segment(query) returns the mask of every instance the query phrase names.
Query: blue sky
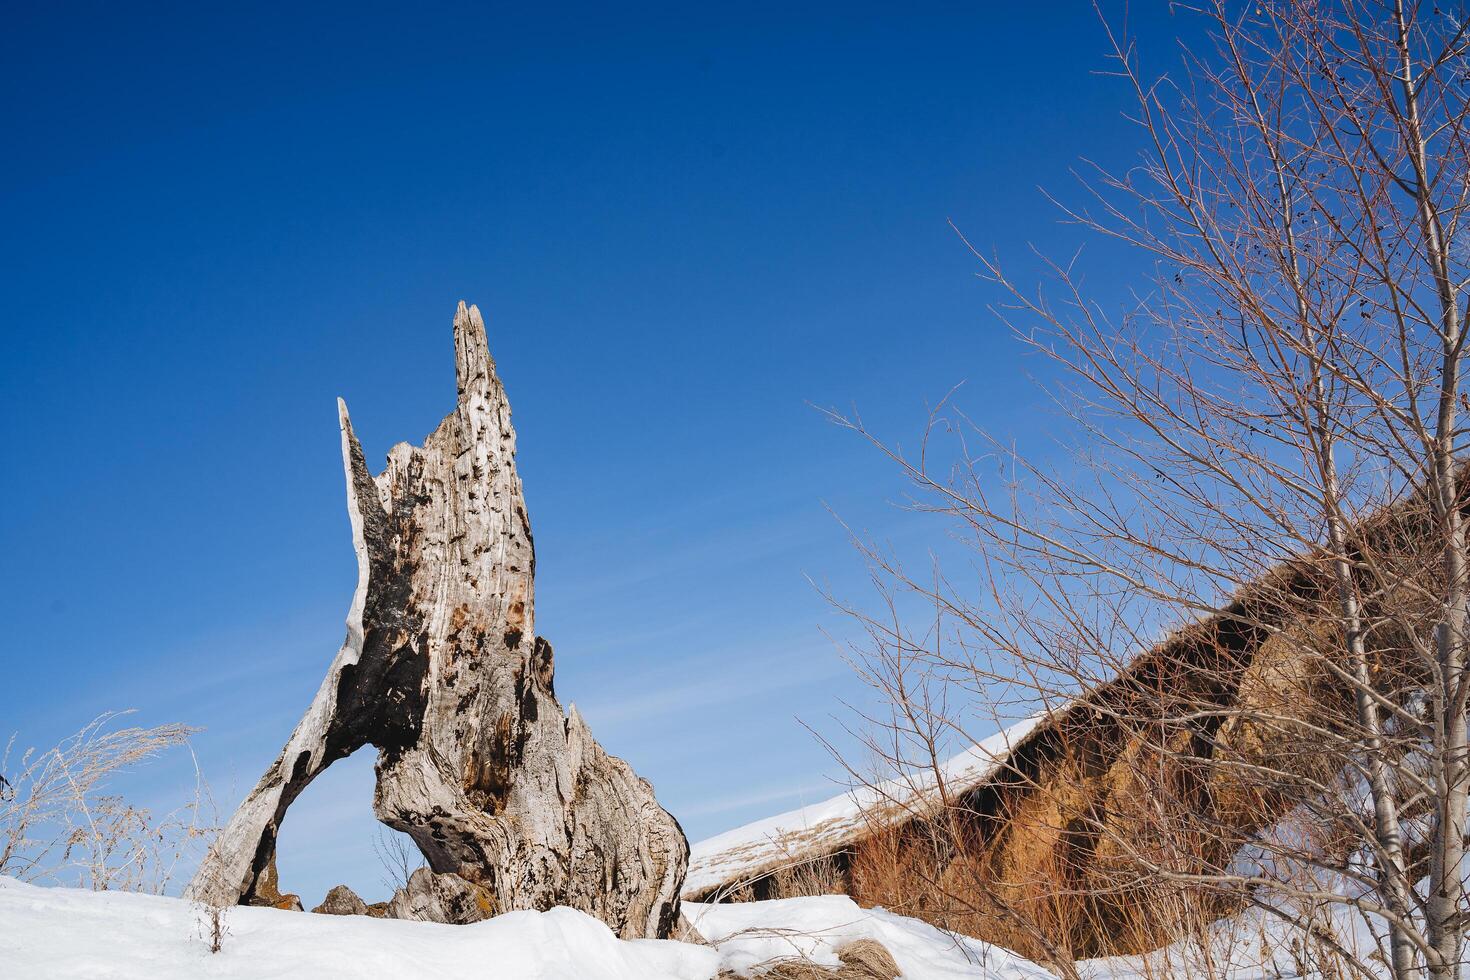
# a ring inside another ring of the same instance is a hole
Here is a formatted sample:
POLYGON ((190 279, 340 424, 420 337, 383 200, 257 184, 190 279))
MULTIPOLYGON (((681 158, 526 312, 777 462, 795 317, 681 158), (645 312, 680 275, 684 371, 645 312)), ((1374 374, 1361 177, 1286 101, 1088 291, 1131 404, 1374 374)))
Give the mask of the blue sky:
MULTIPOLYGON (((538 629, 556 645, 559 695, 578 704, 601 741, 649 778, 693 839, 831 794, 836 767, 798 719, 840 740, 841 699, 862 696, 831 639, 846 630, 806 577, 862 602, 865 574, 831 512, 902 547, 923 548, 944 530, 891 506, 904 488, 876 453, 823 421, 811 405, 857 405, 880 432, 912 437, 929 403, 962 381, 961 404, 993 431, 1044 446, 1051 420, 1019 349, 986 306, 997 300, 947 221, 984 248, 1024 261, 1029 243, 1067 255, 1084 239, 1059 223, 1037 187, 1071 194, 1078 157, 1126 162, 1136 147, 1117 80, 1103 78, 1105 39, 1089 4, 547 6, 362 4, 225 8, 57 3, 10 9, 0 45, 6 151, 0 157, 3 490, 4 728, 44 744, 106 709, 136 708, 141 721, 200 724, 197 753, 224 807, 231 807, 279 749, 339 645, 355 573, 342 492, 334 397, 345 396, 371 462, 397 440, 419 441, 453 405, 450 317, 460 298, 480 305, 513 406, 538 557, 538 629)), ((282 833, 282 882, 312 902, 339 880, 375 892, 370 759, 362 752, 325 775, 294 807, 282 833)), ((1114 292, 1146 270, 1094 243, 1090 276, 1114 292)), ((178 792, 183 771, 160 763, 139 784, 159 802, 178 792)), ((1161 6, 1134 24, 1165 58, 1173 20, 1161 6)))

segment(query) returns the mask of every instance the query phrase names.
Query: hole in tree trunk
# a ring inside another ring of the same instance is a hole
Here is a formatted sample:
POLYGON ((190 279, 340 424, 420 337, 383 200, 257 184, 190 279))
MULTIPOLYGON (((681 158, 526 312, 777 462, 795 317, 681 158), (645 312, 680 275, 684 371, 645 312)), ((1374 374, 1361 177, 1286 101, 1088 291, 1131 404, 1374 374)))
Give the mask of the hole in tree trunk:
POLYGON ((372 811, 377 751, 370 746, 334 763, 311 783, 292 804, 279 829, 277 859, 280 891, 299 895, 304 908, 309 910, 319 904, 330 889, 343 883, 369 904, 387 901, 402 883, 401 876, 425 862, 411 838, 378 822, 372 811))

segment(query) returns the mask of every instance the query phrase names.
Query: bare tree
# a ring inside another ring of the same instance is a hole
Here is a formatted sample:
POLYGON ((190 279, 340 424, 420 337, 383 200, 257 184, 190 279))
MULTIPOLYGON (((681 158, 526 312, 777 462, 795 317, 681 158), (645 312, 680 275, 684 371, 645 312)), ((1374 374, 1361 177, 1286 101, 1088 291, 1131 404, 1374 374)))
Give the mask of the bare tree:
MULTIPOLYGON (((1047 770, 1017 767, 1008 775, 1022 803, 1005 815, 1048 825, 1050 913, 1032 896, 1009 910, 1022 932, 1047 936, 1053 961, 1077 952, 1064 935, 1117 927, 1132 895, 1179 902, 1181 930, 1251 902, 1310 934, 1323 908, 1346 908, 1382 930, 1382 959, 1394 976, 1451 980, 1464 962, 1467 794, 1469 777, 1464 429, 1467 162, 1468 22, 1447 9, 1398 0, 1280 0, 1242 5, 1206 0, 1207 42, 1186 47, 1179 78, 1149 76, 1128 36, 1108 31, 1117 76, 1134 97, 1143 159, 1124 173, 1087 168, 1087 206, 1062 206, 1068 220, 1144 255, 1155 272, 1121 317, 1111 318, 1083 285, 1080 262, 1046 262, 1054 286, 1034 293, 977 250, 985 274, 1009 299, 997 312, 1044 361, 1060 413, 1077 438, 1064 462, 1027 457, 942 403, 915 454, 878 441, 855 415, 837 419, 876 441, 915 485, 914 507, 949 517, 974 555, 978 578, 951 579, 941 564, 915 575, 890 553, 864 548, 888 603, 883 616, 852 608, 869 630, 864 673, 891 706, 869 743, 902 772, 938 771, 943 744, 970 741, 977 716, 1007 719, 1043 710, 1088 745, 1058 748, 1047 770)), ((936 835, 949 848, 931 884, 955 903, 976 890, 952 887, 967 849, 972 879, 993 883, 1019 865, 973 819, 974 800, 940 798, 940 810, 964 824, 936 835)), ((1362 956, 1324 938, 1354 970, 1370 966, 1362 956)), ((992 886, 985 896, 990 915, 1007 902, 992 886)))
POLYGON ((409 837, 399 832, 380 826, 374 836, 373 847, 383 872, 381 880, 386 887, 390 896, 408 887, 409 880, 415 870, 426 865, 422 855, 409 837))

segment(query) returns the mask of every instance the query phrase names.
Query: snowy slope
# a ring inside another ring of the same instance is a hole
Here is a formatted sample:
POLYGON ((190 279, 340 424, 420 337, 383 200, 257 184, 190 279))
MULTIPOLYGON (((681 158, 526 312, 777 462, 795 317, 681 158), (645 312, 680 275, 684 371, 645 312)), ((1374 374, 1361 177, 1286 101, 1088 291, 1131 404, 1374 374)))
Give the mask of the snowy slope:
MULTIPOLYGON (((914 797, 932 789, 935 774, 926 771, 909 781, 892 780, 877 787, 862 787, 821 802, 748 824, 694 844, 683 893, 693 898, 704 897, 713 888, 747 879, 801 859, 835 851, 865 833, 864 810, 896 801, 912 803, 914 797)), ((955 790, 968 789, 990 777, 1004 758, 1046 716, 1038 715, 1002 730, 947 761, 942 767, 946 783, 955 790)))
POLYGON ((201 935, 204 912, 181 899, 136 894, 36 887, 0 878, 0 975, 17 979, 144 978, 151 980, 242 980, 246 978, 437 978, 490 976, 520 980, 708 980, 718 968, 718 954, 712 949, 676 942, 618 940, 601 922, 572 909, 511 913, 468 927, 240 907, 227 911, 228 934, 219 953, 211 953, 201 935))
MULTIPOLYGON (((483 978, 498 980, 711 980, 721 969, 756 975, 780 960, 800 956, 835 967, 837 950, 858 938, 876 939, 891 952, 907 980, 1054 980, 1054 974, 1004 949, 878 909, 862 909, 844 895, 718 905, 685 904, 686 916, 712 946, 652 940, 621 941, 596 919, 570 909, 511 913, 471 926, 454 926, 251 908, 230 908, 223 949, 212 954, 201 936, 204 910, 178 899, 135 894, 35 887, 0 877, 0 977, 33 980, 393 980, 483 978)), ((1145 955, 1079 963, 1083 980, 1158 980, 1162 977, 1214 976, 1219 980, 1273 980, 1301 976, 1288 932, 1273 918, 1257 912, 1214 924, 1207 933, 1206 949, 1183 945, 1145 955)), ((1340 909, 1335 922, 1339 936, 1366 958, 1374 943, 1366 925, 1340 909)))
POLYGON ((861 909, 843 896, 721 906, 691 906, 689 911, 713 946, 667 941, 622 941, 594 918, 570 909, 510 913, 475 925, 455 926, 239 907, 228 910, 228 934, 219 953, 211 953, 201 935, 204 910, 178 899, 136 894, 36 887, 0 877, 0 977, 30 980, 337 980, 494 978, 498 980, 709 980, 721 969, 747 970, 802 952, 835 966, 834 950, 859 937, 876 938, 890 949, 908 980, 1042 980, 1053 975, 1011 954, 889 913, 861 909))
POLYGON ((757 965, 799 955, 826 966, 838 966, 837 949, 858 939, 874 939, 888 949, 907 980, 971 980, 1054 980, 1053 974, 1009 951, 961 936, 946 933, 930 924, 877 909, 862 909, 845 895, 760 902, 706 905, 685 903, 685 914, 698 931, 719 950, 725 968, 746 971, 757 965))

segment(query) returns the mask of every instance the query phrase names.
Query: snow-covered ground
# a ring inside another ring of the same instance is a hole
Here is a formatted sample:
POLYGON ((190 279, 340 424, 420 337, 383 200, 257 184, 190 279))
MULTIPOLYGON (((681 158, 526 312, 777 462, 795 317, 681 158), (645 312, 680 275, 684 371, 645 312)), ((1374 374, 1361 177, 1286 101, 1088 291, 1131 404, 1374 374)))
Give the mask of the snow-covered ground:
POLYGON ((877 909, 862 909, 846 896, 824 896, 749 903, 709 904, 685 903, 684 912, 691 923, 720 953, 723 968, 748 973, 781 958, 804 957, 826 966, 838 966, 837 950, 858 939, 874 939, 888 949, 907 980, 1037 980, 1053 978, 1053 974, 1007 950, 969 938, 948 933, 924 922, 877 909))
MULTIPOLYGON (((889 950, 907 980, 1052 980, 1054 974, 1008 951, 879 909, 861 909, 844 895, 722 905, 686 904, 685 914, 711 945, 649 940, 620 941, 601 922, 572 909, 510 913, 476 925, 458 926, 238 907, 227 910, 227 933, 218 954, 209 950, 206 911, 180 899, 137 894, 39 887, 0 877, 0 977, 22 980, 285 980, 494 978, 498 980, 709 980, 722 970, 755 975, 782 959, 804 957, 836 967, 838 950, 857 939, 875 939, 889 950)), ((1156 980, 1160 977, 1214 976, 1222 980, 1273 980, 1303 976, 1288 936, 1275 920, 1254 916, 1218 923, 1210 931, 1208 965, 1199 950, 1176 947, 1150 955, 1079 963, 1083 980, 1156 980)), ((1338 935, 1372 942, 1360 926, 1341 920, 1338 935)))
POLYGON ((1039 980, 1053 975, 1003 950, 948 935, 921 922, 878 911, 862 910, 844 896, 687 908, 713 946, 667 941, 622 941, 594 918, 564 907, 547 912, 515 912, 467 927, 239 907, 227 911, 228 932, 219 953, 209 952, 206 912, 180 899, 136 894, 39 887, 0 878, 0 977, 33 980, 82 978, 184 980, 432 978, 438 980, 479 977, 501 980, 709 980, 722 969, 747 970, 772 960, 802 954, 836 966, 836 949, 860 937, 876 938, 892 952, 907 980, 952 980, 975 977, 991 980, 1039 980))
POLYGON ((529 980, 682 980, 711 977, 719 961, 716 951, 679 942, 621 942, 600 922, 573 909, 511 913, 468 927, 239 907, 227 910, 227 930, 220 952, 212 954, 202 934, 207 928, 205 911, 180 899, 137 894, 37 887, 0 878, 0 976, 18 978, 118 978, 158 980, 201 980, 205 978, 420 978, 499 977, 529 980))

